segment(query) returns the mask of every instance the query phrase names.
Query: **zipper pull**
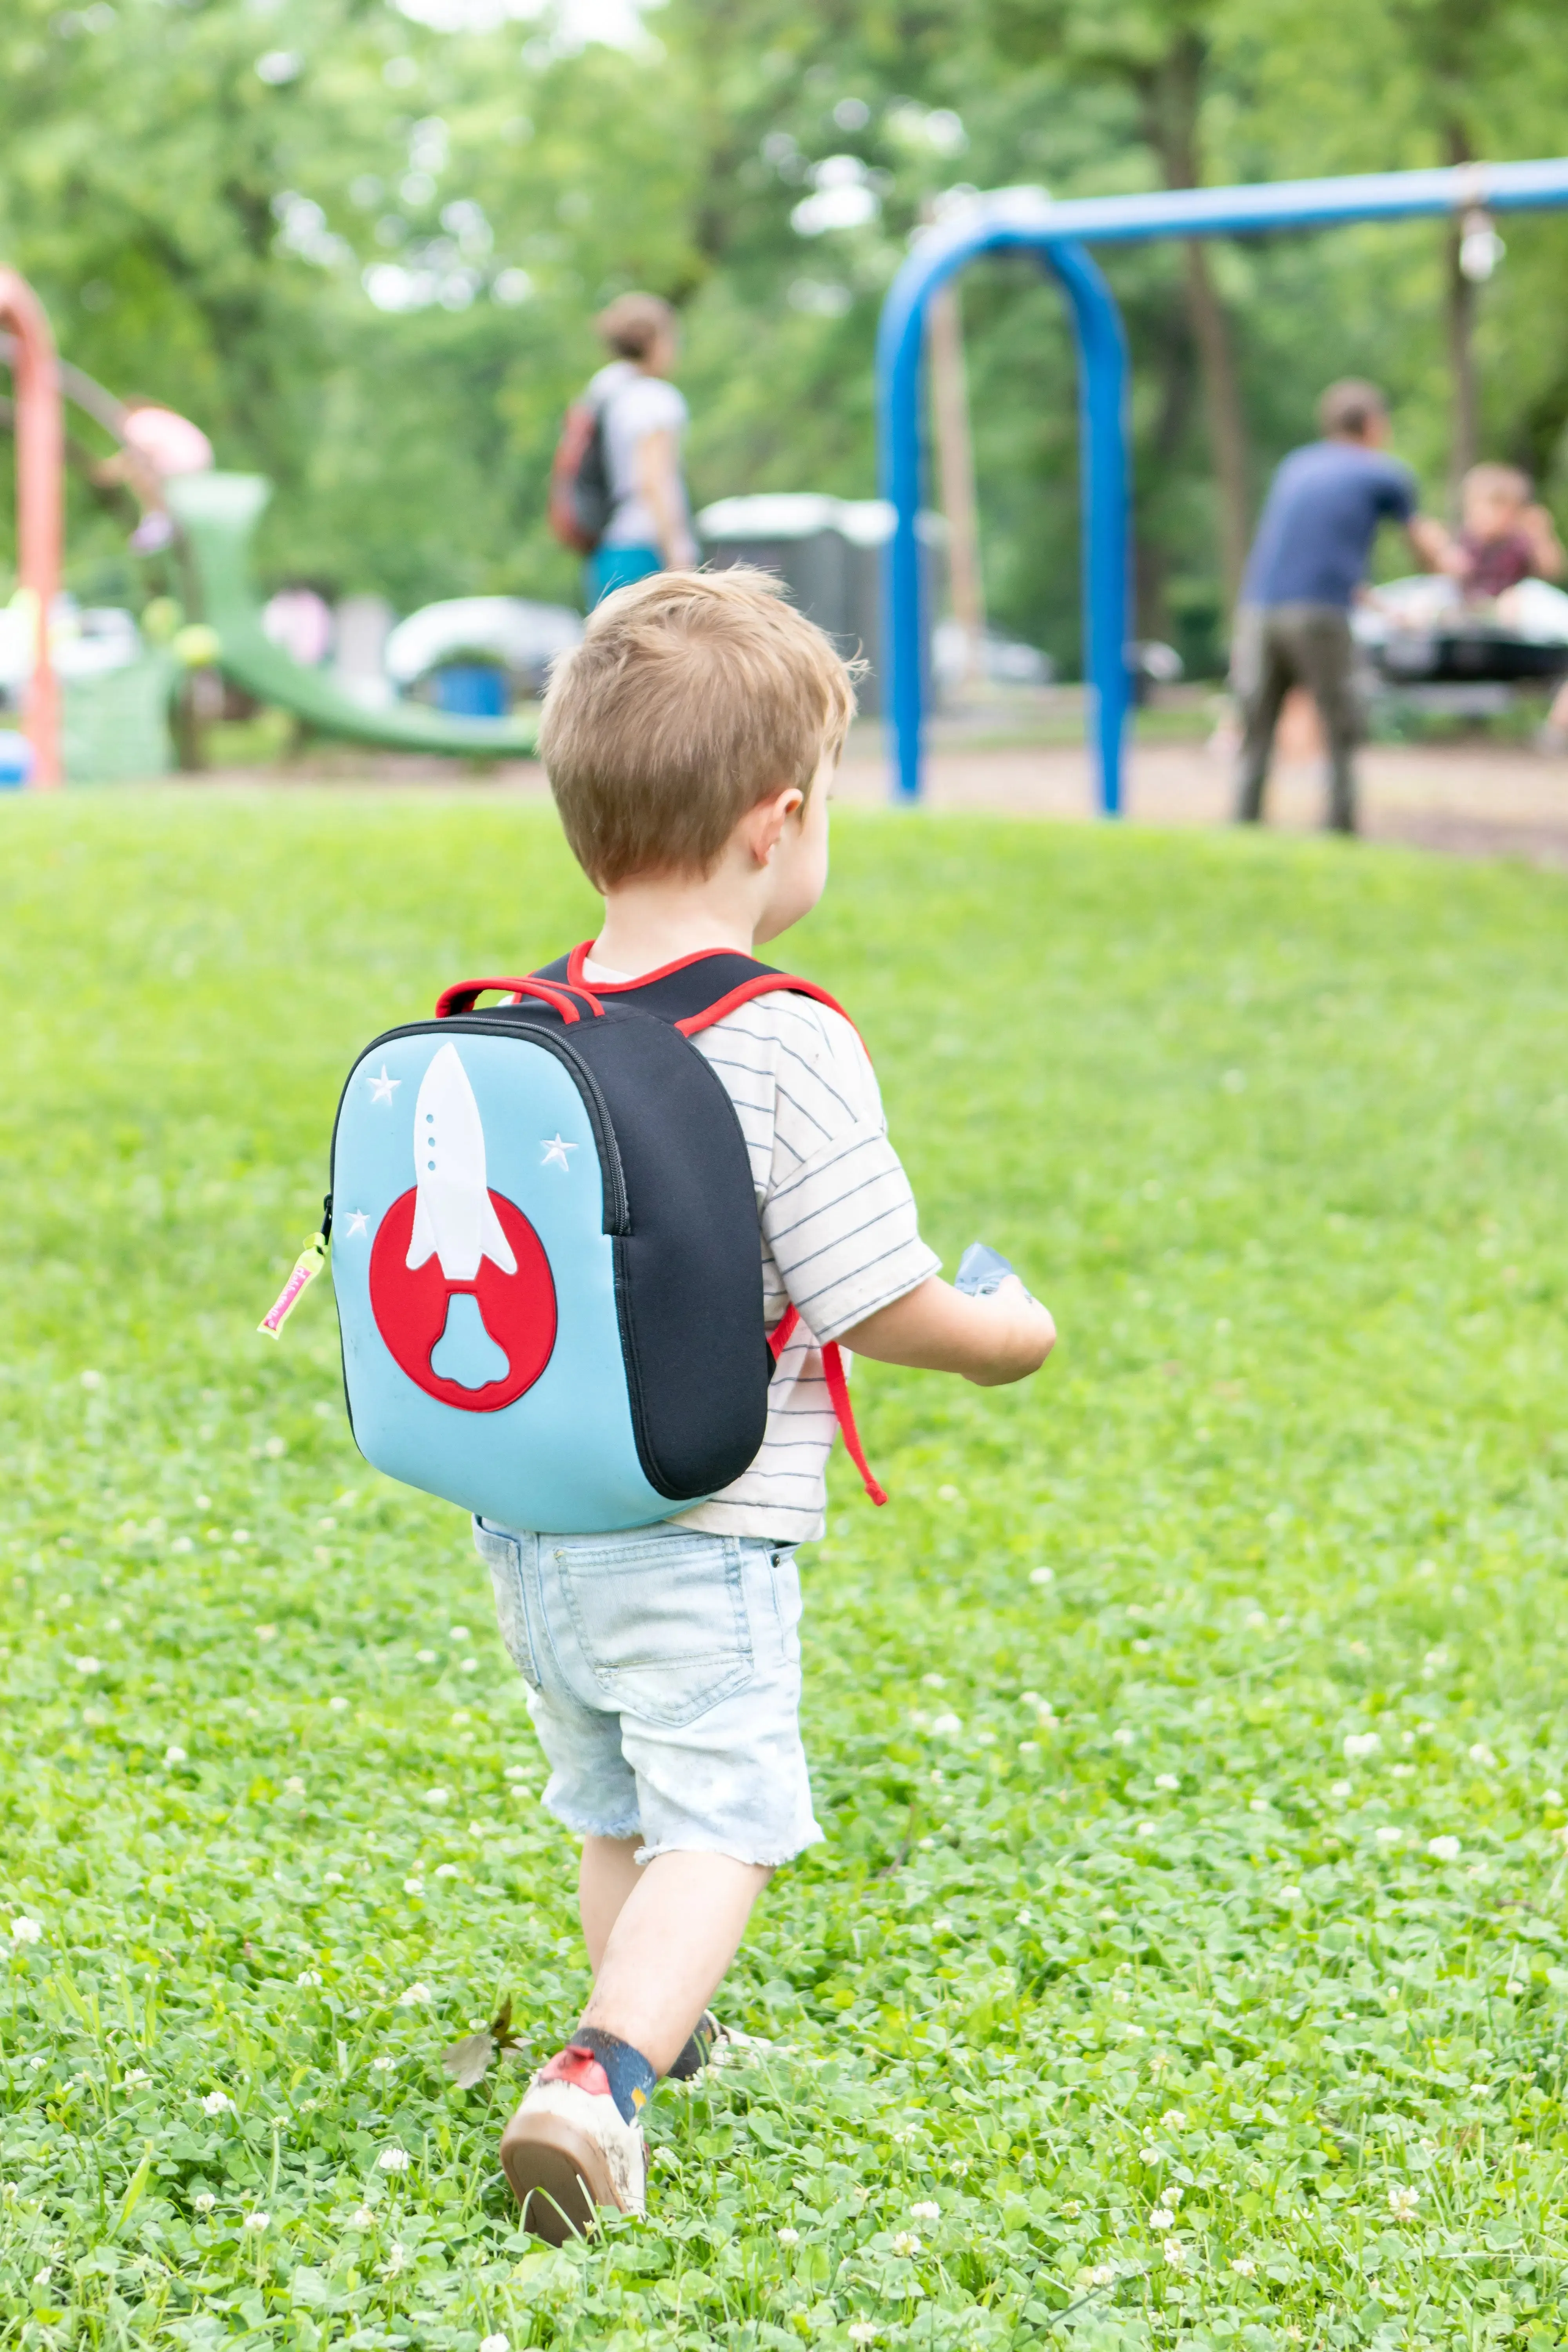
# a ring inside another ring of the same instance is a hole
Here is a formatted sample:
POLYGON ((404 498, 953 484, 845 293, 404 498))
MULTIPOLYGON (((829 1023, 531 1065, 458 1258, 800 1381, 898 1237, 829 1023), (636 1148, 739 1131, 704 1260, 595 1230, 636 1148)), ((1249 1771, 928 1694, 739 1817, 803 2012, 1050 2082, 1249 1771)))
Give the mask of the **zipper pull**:
POLYGON ((321 1229, 308 1239, 276 1302, 258 1327, 258 1334, 279 1339, 283 1326, 310 1283, 320 1274, 327 1263, 331 1221, 331 1202, 330 1194, 325 1202, 321 1229))

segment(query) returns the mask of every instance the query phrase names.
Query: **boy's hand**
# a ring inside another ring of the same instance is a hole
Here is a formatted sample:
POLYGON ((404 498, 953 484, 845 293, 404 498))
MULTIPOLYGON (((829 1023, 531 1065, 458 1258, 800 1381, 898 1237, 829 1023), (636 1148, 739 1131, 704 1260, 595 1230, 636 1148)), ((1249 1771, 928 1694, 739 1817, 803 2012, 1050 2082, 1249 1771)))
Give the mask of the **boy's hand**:
POLYGON ((1056 1328, 1049 1311, 1030 1297, 1018 1276, 1010 1274, 989 1297, 964 1296, 936 1276, 841 1336, 845 1346, 875 1360, 956 1373, 981 1386, 1003 1385, 1028 1377, 1042 1366, 1055 1343, 1056 1328))

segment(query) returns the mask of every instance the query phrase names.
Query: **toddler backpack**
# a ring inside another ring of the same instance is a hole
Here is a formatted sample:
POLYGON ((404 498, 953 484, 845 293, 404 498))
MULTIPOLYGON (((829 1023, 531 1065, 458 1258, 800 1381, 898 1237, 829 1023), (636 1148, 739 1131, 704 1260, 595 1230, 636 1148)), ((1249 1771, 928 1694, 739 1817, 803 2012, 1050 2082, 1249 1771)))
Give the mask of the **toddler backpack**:
MULTIPOLYGON (((792 1307, 770 1339, 764 1329, 757 1209, 746 1148, 731 1099, 690 1038, 751 999, 783 989, 837 1008, 822 989, 731 951, 689 956, 635 982, 592 988, 581 982, 583 949, 533 977, 466 981, 441 995, 436 1016, 379 1035, 353 1066, 334 1125, 328 1207, 347 1401, 355 1442, 378 1470, 508 1527, 562 1533, 608 1531, 655 1523, 715 1493, 744 1472, 762 1446, 775 1358, 799 1321, 792 1307), (511 1001, 479 1010, 487 991, 506 992, 511 1001)), ((823 1349, 830 1391, 847 1445, 875 1500, 882 1501, 856 1438, 839 1351, 823 1349)), ((305 1259, 263 1329, 275 1329, 308 1274, 305 1259)))
POLYGON ((597 547, 614 511, 605 441, 605 401, 584 398, 569 406, 552 460, 546 516, 553 535, 565 546, 586 556, 597 547))

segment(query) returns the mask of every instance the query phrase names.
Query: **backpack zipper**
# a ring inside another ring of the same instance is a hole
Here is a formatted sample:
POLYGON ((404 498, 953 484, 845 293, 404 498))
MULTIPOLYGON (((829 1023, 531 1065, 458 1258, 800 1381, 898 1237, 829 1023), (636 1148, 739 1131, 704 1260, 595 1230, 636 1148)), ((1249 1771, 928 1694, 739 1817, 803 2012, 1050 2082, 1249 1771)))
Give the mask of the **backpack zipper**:
MULTIPOLYGON (((629 1234, 629 1210, 625 1178, 607 1104, 593 1071, 564 1037, 517 1022, 470 1014, 401 1025, 373 1039, 357 1058, 348 1084, 364 1061, 385 1045, 410 1036, 438 1034, 446 1038, 455 1033, 492 1034, 517 1038, 521 1035, 553 1055, 569 1070, 587 1112, 604 1175, 605 1195, 603 1231, 615 1238, 629 1234)), ((330 1161, 335 1183, 335 1155, 338 1129, 348 1087, 346 1083, 334 1118, 330 1161)))

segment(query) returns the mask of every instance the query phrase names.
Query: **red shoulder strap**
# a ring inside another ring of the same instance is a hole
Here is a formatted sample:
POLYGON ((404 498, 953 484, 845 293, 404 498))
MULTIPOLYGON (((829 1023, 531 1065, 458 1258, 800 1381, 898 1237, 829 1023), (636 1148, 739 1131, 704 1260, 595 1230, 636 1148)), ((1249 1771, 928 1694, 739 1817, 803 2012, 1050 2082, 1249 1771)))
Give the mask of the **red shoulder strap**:
MULTIPOLYGON (((700 950, 626 982, 592 983, 596 997, 631 996, 657 986, 705 963, 726 963, 744 975, 716 997, 671 1024, 689 1038, 710 1027, 748 1002, 769 993, 784 992, 803 995, 823 1004, 848 1022, 850 1017, 830 993, 815 982, 757 965, 755 960, 730 950, 700 950)), ((562 963, 546 967, 542 978, 563 980, 565 985, 586 992, 582 971, 594 942, 581 942, 562 963)))
MULTIPOLYGON (((859 1438, 852 1409, 841 1349, 837 1342, 827 1342, 821 1347, 825 1377, 836 1418, 847 1452, 860 1475, 867 1493, 874 1506, 883 1507, 889 1498, 869 1466, 859 1438)), ((768 1339, 775 1363, 802 1322, 798 1310, 792 1303, 768 1339)))

